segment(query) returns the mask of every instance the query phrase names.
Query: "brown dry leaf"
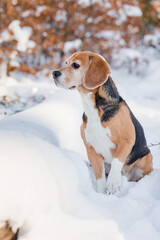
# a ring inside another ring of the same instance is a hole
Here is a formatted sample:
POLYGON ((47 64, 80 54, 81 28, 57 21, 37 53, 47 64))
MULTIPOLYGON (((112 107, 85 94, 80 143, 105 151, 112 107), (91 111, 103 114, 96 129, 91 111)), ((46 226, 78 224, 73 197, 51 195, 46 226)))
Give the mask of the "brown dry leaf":
POLYGON ((18 238, 18 229, 16 233, 14 233, 9 225, 9 223, 10 222, 6 221, 4 226, 1 228, 0 229, 0 240, 17 240, 18 238))

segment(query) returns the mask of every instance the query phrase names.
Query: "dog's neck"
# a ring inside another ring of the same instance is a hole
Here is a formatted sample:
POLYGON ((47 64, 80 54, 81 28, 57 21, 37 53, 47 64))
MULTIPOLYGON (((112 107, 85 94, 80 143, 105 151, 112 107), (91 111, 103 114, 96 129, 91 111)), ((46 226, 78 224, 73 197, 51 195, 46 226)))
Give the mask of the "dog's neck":
POLYGON ((102 85, 99 87, 95 89, 91 90, 86 89, 83 85, 79 86, 78 90, 80 93, 81 97, 83 101, 87 101, 87 97, 85 96, 89 96, 92 100, 94 102, 94 106, 99 109, 100 108, 105 108, 114 106, 118 104, 121 100, 121 98, 115 85, 111 77, 109 77, 107 81, 102 85))

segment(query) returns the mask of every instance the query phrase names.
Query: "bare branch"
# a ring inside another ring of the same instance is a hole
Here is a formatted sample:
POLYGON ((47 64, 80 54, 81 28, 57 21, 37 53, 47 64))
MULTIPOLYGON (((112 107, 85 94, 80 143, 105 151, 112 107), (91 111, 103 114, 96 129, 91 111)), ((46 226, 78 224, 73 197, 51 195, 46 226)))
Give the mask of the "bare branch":
POLYGON ((159 143, 152 143, 146 147, 150 147, 159 146, 160 145, 160 141, 159 143))

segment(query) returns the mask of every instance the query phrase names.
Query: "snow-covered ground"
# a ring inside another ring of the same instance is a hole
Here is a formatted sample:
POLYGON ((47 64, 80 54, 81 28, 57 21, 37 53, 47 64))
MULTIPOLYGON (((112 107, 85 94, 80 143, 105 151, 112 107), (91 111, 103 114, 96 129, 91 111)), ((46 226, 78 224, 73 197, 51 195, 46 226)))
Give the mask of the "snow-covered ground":
POLYGON ((6 65, 4 64, 5 65, 0 65, 0 119, 2 119, 15 113, 22 111, 35 105, 41 102, 49 96, 53 94, 53 90, 50 81, 47 81, 44 73, 38 73, 36 77, 22 73, 12 73, 11 76, 6 76, 6 65))
MULTIPOLYGON (((80 127, 83 111, 79 94, 75 91, 65 90, 57 88, 45 79, 38 82, 26 78, 18 83, 14 78, 7 79, 5 83, 1 81, 1 92, 9 95, 20 94, 20 98, 27 102, 28 97, 38 93, 46 98, 43 102, 29 109, 11 116, 1 119, 0 126, 0 221, 9 220, 14 230, 20 227, 19 240, 38 240, 51 239, 60 240, 64 239, 69 240, 75 239, 80 240, 95 240, 100 239, 107 240, 160 240, 160 146, 150 148, 154 157, 154 165, 155 171, 138 182, 128 182, 124 176, 122 190, 114 195, 109 195, 100 194, 95 191, 95 181, 93 172, 88 162, 85 150, 80 135, 80 127)), ((112 76, 120 92, 144 127, 148 144, 160 142, 160 68, 160 60, 154 59, 141 76, 132 75, 122 70, 113 70, 112 76)))

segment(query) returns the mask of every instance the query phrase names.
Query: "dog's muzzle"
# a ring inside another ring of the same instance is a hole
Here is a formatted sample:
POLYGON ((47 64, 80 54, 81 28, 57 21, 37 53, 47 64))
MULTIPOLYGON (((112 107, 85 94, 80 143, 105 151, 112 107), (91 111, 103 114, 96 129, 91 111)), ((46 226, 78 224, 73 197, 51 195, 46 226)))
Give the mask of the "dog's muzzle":
POLYGON ((59 82, 57 78, 61 75, 61 72, 59 71, 53 71, 53 73, 52 73, 54 81, 57 86, 59 85, 59 82))
POLYGON ((61 72, 59 71, 53 71, 53 73, 52 74, 54 79, 55 79, 61 75, 61 72))

